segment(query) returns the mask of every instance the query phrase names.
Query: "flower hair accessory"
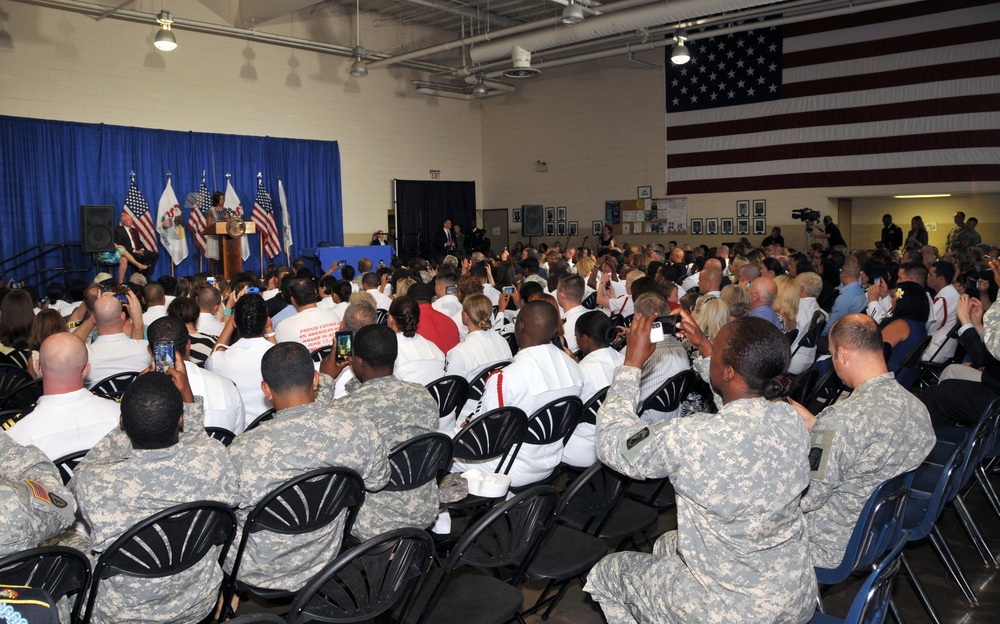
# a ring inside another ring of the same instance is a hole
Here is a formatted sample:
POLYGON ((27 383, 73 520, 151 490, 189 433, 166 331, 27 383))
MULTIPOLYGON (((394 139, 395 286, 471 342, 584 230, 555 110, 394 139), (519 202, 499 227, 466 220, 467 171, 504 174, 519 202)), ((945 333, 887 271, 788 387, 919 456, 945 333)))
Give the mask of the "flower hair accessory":
POLYGON ((895 291, 895 297, 896 299, 900 299, 904 296, 904 292, 902 288, 897 288, 895 291))

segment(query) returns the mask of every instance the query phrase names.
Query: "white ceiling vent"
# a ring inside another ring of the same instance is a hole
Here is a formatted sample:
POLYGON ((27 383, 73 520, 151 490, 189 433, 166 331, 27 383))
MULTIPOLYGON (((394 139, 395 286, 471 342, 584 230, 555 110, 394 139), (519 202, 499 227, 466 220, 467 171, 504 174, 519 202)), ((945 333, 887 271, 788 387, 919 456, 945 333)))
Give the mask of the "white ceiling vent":
POLYGON ((531 53, 516 45, 511 49, 512 68, 503 72, 503 75, 509 78, 521 79, 533 77, 540 74, 540 70, 531 67, 531 53))

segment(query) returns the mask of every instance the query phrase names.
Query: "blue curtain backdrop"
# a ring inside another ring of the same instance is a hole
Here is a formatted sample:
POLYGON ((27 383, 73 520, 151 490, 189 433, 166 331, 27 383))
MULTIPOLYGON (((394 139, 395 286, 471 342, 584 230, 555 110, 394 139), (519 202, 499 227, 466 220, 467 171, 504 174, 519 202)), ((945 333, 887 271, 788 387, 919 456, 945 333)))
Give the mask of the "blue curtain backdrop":
MULTIPOLYGON (((0 260, 45 243, 80 242, 79 206, 84 205, 113 205, 117 224, 129 186, 131 171, 155 219, 159 198, 165 186, 167 172, 171 172, 173 188, 182 207, 185 225, 190 212, 184 206, 186 194, 198 191, 205 170, 208 190, 225 192, 226 173, 232 174, 232 184, 242 203, 245 218, 249 221, 256 193, 258 171, 271 196, 280 237, 282 223, 278 197, 278 178, 282 181, 287 197, 294 242, 292 257, 321 240, 343 245, 342 193, 338 142, 158 130, 97 124, 86 124, 0 116, 0 260)), ((200 253, 188 231, 189 256, 175 271, 180 277, 198 272, 200 253)), ((258 235, 250 238, 251 257, 243 263, 247 270, 260 270, 258 235)), ((161 246, 156 275, 170 273, 170 257, 161 246)), ((89 267, 92 258, 74 251, 71 258, 76 267, 89 267)), ((44 262, 45 266, 59 266, 58 254, 44 262)), ((288 263, 283 250, 272 262, 288 263)), ((40 267, 31 267, 17 272, 33 272, 40 267)))

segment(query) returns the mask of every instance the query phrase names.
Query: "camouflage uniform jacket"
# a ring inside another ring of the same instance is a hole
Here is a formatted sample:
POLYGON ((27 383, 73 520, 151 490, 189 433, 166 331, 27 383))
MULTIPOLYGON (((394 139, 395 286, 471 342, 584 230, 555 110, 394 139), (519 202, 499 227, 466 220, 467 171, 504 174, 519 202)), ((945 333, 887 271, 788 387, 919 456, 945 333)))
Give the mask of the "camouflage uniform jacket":
MULTIPOLYGON (((401 381, 391 376, 368 380, 348 395, 336 401, 333 406, 348 414, 366 418, 375 424, 386 450, 390 451, 397 445, 418 435, 438 431, 438 405, 428 390, 422 385, 401 381)), ((408 527, 426 528, 434 522, 438 512, 438 498, 436 482, 432 481, 416 489, 408 491, 368 493, 352 528, 352 534, 363 541, 397 528, 408 527)))
POLYGON ((4 511, 2 524, 0 528, 0 556, 35 547, 42 541, 54 535, 72 524, 76 508, 76 501, 70 492, 63 484, 58 471, 52 462, 35 446, 22 446, 4 434, 0 434, 0 506, 4 511))
MULTIPOLYGON (((195 404, 185 404, 185 425, 178 444, 162 449, 134 449, 123 430, 117 427, 94 446, 77 469, 70 485, 78 500, 81 515, 91 531, 95 559, 126 531, 150 516, 173 506, 199 500, 211 500, 233 505, 237 502, 238 490, 233 469, 223 445, 204 432, 202 398, 197 396, 195 404)), ((194 566, 176 575, 156 579, 116 576, 101 582, 92 622, 188 622, 200 620, 213 610, 223 576, 215 554, 210 554, 194 566)))
POLYGON ((841 561, 861 511, 874 489, 882 482, 919 466, 934 446, 936 437, 926 407, 895 381, 892 372, 867 379, 848 397, 823 410, 812 429, 812 443, 815 465, 808 490, 800 502, 809 528, 810 554, 814 566, 827 568, 837 567, 841 561))
POLYGON ((609 622, 807 622, 814 612, 816 584, 813 568, 809 561, 806 528, 799 505, 799 496, 808 483, 808 430, 790 405, 758 398, 731 401, 716 414, 699 414, 646 426, 635 417, 641 370, 625 365, 617 370, 606 400, 597 417, 597 454, 602 463, 633 478, 670 478, 677 495, 677 530, 658 539, 654 553, 620 553, 607 556, 588 577, 586 589, 600 602, 609 622))
POLYGON ((985 312, 983 320, 984 329, 983 340, 991 355, 995 358, 1000 359, 1000 304, 994 304, 985 312))
MULTIPOLYGON (((379 490, 388 482, 389 473, 386 452, 374 424, 367 419, 314 402, 277 411, 273 419, 237 437, 228 449, 239 478, 240 489, 238 517, 241 527, 252 507, 287 480, 318 468, 339 466, 351 469, 362 477, 366 489, 379 490)), ((321 529, 302 535, 278 535, 265 531, 250 535, 238 575, 239 580, 253 586, 297 591, 339 553, 345 520, 343 515, 321 529)), ((229 568, 235 555, 234 548, 229 558, 229 568)))

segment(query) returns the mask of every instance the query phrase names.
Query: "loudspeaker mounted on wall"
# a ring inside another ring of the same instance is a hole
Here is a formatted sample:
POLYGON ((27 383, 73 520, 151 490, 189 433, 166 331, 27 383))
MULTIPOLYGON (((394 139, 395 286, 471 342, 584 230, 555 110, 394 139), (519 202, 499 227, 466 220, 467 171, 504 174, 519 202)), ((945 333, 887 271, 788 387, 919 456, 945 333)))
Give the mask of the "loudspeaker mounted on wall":
POLYGON ((109 252, 114 250, 113 234, 114 228, 114 206, 80 205, 81 244, 83 253, 109 252))
POLYGON ((544 214, 542 205, 522 205, 522 235, 530 237, 533 236, 542 236, 544 232, 544 214))

